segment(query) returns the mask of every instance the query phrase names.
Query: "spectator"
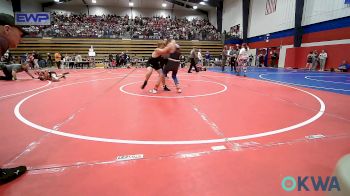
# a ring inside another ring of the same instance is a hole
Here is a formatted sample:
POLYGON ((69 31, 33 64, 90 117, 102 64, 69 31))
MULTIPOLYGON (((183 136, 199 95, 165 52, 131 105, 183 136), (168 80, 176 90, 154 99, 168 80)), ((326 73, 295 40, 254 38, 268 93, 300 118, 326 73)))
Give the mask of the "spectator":
POLYGON ((82 69, 83 67, 82 60, 83 62, 83 60, 81 55, 79 54, 75 56, 75 62, 76 66, 81 66, 82 69))
POLYGON ((50 53, 47 53, 47 66, 50 67, 51 67, 53 63, 52 62, 52 57, 50 53))
POLYGON ((29 26, 25 27, 27 31, 31 32, 31 36, 70 37, 77 37, 98 38, 102 37, 113 38, 129 38, 152 39, 159 39, 172 36, 176 39, 220 40, 221 36, 215 27, 209 23, 208 19, 198 19, 196 18, 191 21, 185 18, 181 19, 176 18, 172 19, 169 17, 165 18, 159 17, 137 17, 133 20, 127 16, 121 17, 114 15, 90 16, 85 14, 75 15, 61 15, 54 12, 52 14, 52 25, 48 26, 29 26))
POLYGON ((32 54, 32 55, 34 58, 34 69, 38 69, 40 67, 38 63, 39 59, 39 54, 37 52, 33 51, 32 54))
POLYGON ((118 67, 120 63, 120 57, 117 53, 115 57, 116 67, 118 67))
POLYGON ((265 59, 265 54, 264 56, 263 51, 261 51, 257 58, 258 58, 258 67, 265 67, 264 63, 265 59))
POLYGON ((306 67, 304 68, 311 70, 313 61, 313 53, 311 50, 307 56, 307 60, 306 67))
POLYGON ((211 57, 209 51, 206 51, 205 58, 205 66, 210 66, 210 59, 211 57))
POLYGON ((338 69, 342 72, 349 72, 350 68, 350 64, 346 62, 348 61, 344 60, 342 62, 338 67, 338 69))
POLYGON ((203 55, 202 57, 201 49, 198 49, 198 55, 197 53, 198 63, 196 63, 202 66, 203 64, 203 55))
POLYGON ((318 54, 317 50, 314 50, 313 54, 312 55, 312 66, 310 70, 315 71, 318 65, 318 54))
POLYGON ((229 52, 228 50, 228 55, 230 58, 231 73, 233 71, 237 72, 236 66, 236 62, 238 54, 238 51, 233 48, 235 47, 231 46, 229 52))
POLYGON ((326 62, 326 60, 328 57, 326 52, 324 51, 326 50, 322 50, 322 51, 319 55, 320 69, 320 71, 324 71, 325 66, 326 62))
POLYGON ((60 69, 61 67, 61 63, 62 57, 60 53, 58 52, 57 51, 54 55, 57 68, 60 69))
POLYGON ((273 67, 277 68, 277 65, 278 55, 275 49, 272 51, 271 58, 271 67, 273 67))
POLYGON ((222 53, 221 57, 222 55, 222 63, 221 64, 222 68, 222 72, 226 71, 225 70, 226 62, 228 53, 226 49, 226 47, 224 47, 222 53))
MULTIPOLYGON (((15 26, 15 20, 11 15, 0 13, 0 58, 3 56, 6 51, 10 48, 17 48, 17 46, 20 42, 22 36, 26 33, 19 27, 15 26)), ((0 168, 0 184, 4 184, 9 182, 15 179, 24 174, 27 170, 28 169, 24 166, 18 166, 20 167, 8 168, 0 168)), ((4 69, 3 65, 0 65, 0 69, 4 69)))

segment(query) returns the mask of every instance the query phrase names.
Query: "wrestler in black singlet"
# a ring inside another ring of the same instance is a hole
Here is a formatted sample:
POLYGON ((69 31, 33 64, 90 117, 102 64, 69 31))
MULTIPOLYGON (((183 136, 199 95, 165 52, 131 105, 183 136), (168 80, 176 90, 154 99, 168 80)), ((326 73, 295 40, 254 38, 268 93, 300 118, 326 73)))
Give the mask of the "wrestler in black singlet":
POLYGON ((168 59, 168 61, 166 65, 164 66, 163 73, 165 75, 167 75, 168 72, 172 71, 172 77, 176 85, 179 84, 177 77, 177 73, 180 65, 180 58, 181 54, 179 49, 178 49, 173 53, 171 53, 168 59))
POLYGON ((148 61, 149 64, 153 69, 158 70, 162 68, 160 65, 160 61, 162 57, 160 56, 155 58, 151 57, 148 61))

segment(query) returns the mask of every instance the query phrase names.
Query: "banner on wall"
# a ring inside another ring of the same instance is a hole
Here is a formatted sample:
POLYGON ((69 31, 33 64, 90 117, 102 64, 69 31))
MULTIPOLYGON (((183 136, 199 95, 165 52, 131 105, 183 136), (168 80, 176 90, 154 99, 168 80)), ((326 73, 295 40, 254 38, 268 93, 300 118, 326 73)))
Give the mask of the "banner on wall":
POLYGON ((42 12, 32 13, 16 12, 15 15, 15 21, 16 25, 21 25, 19 26, 28 25, 51 25, 51 17, 50 12, 42 12))
POLYGON ((350 4, 350 0, 345 0, 345 4, 350 4))
POLYGON ((266 0, 266 4, 265 15, 268 15, 276 11, 277 0, 266 0))

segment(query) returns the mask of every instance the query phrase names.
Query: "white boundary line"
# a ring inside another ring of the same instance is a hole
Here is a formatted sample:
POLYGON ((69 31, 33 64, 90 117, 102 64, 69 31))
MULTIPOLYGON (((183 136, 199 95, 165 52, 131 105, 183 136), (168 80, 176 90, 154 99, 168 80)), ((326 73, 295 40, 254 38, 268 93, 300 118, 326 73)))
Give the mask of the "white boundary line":
POLYGON ((44 88, 50 85, 51 83, 51 81, 47 81, 49 82, 45 85, 34 89, 29 90, 16 93, 6 95, 0 96, 0 100, 1 99, 8 97, 9 97, 17 95, 22 94, 33 91, 43 88, 44 88))
POLYGON ((48 91, 66 86, 96 81, 100 81, 118 78, 121 77, 115 77, 113 78, 109 78, 99 79, 81 82, 74 83, 60 86, 48 89, 35 93, 23 99, 15 106, 14 111, 15 115, 20 121, 29 126, 42 131, 62 136, 78 139, 93 141, 113 143, 128 144, 153 145, 182 145, 199 144, 222 143, 229 141, 243 140, 262 137, 273 135, 289 131, 302 127, 311 123, 315 121, 323 115, 326 107, 324 103, 320 98, 313 94, 304 90, 295 87, 277 83, 271 82, 277 85, 283 86, 297 90, 307 94, 315 98, 320 104, 320 108, 317 114, 309 119, 300 123, 287 127, 262 133, 235 137, 225 138, 220 139, 200 140, 174 141, 153 141, 131 140, 125 140, 105 138, 94 137, 75 134, 63 132, 44 127, 34 123, 28 120, 21 115, 20 110, 21 105, 26 101, 34 96, 48 91))
POLYGON ((70 74, 74 76, 75 75, 93 75, 107 72, 107 70, 97 72, 87 73, 78 73, 80 72, 75 70, 73 71, 69 71, 71 69, 64 69, 66 70, 69 72, 70 72, 70 74))
MULTIPOLYGON (((124 85, 119 88, 123 93, 131 95, 143 97, 158 98, 164 98, 162 99, 171 98, 175 99, 182 98, 190 98, 201 97, 214 95, 222 93, 226 91, 227 90, 227 86, 223 84, 217 82, 202 80, 192 80, 190 81, 204 82, 217 84, 222 86, 225 89, 212 93, 202 94, 196 95, 178 96, 161 96, 149 95, 145 95, 133 93, 128 92, 124 90, 125 87, 131 85, 138 83, 141 83, 142 81, 135 82, 129 83, 124 85)), ((187 79, 181 79, 184 80, 189 80, 187 79)))
POLYGON ((281 82, 283 81, 274 80, 266 78, 265 78, 262 76, 270 75, 272 74, 260 74, 259 77, 260 78, 264 80, 265 80, 281 84, 292 85, 306 87, 312 88, 316 88, 330 90, 343 91, 347 92, 350 91, 350 89, 340 89, 332 88, 324 87, 316 86, 306 85, 295 83, 281 82))
MULTIPOLYGON (((310 76, 305 76, 305 79, 314 81, 323 82, 329 83, 340 84, 350 84, 350 83, 340 82, 336 82, 332 81, 324 80, 313 79, 314 76, 310 76)), ((347 77, 345 76, 315 76, 316 77, 347 77)))

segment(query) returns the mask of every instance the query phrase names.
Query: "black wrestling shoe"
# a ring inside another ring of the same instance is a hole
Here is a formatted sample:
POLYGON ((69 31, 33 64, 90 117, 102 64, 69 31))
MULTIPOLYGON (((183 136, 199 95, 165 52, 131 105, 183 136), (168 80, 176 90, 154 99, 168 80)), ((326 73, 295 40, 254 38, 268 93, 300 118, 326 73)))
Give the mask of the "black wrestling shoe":
POLYGON ((164 89, 164 91, 171 91, 165 84, 164 89))
POLYGON ((18 166, 20 167, 11 168, 7 168, 1 169, 0 167, 0 185, 7 183, 17 178, 23 174, 27 171, 27 168, 24 166, 18 166))
POLYGON ((144 81, 143 86, 142 84, 141 89, 144 89, 146 87, 147 83, 147 81, 144 81))

